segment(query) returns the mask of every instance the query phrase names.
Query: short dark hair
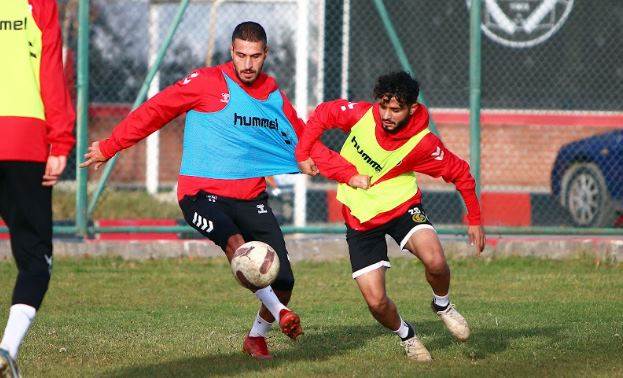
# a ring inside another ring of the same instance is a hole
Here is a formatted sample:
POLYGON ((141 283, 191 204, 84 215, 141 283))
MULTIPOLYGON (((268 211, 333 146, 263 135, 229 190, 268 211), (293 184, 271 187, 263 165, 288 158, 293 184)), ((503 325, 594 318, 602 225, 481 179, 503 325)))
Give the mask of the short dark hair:
POLYGON ((267 37, 264 28, 258 23, 249 21, 238 24, 232 34, 232 45, 235 39, 240 39, 245 41, 256 42, 262 42, 265 46, 267 43, 267 37))
POLYGON ((409 106, 417 102, 417 100, 419 93, 419 85, 418 81, 405 71, 399 71, 380 76, 376 82, 373 93, 375 99, 391 98, 394 97, 400 104, 409 106))

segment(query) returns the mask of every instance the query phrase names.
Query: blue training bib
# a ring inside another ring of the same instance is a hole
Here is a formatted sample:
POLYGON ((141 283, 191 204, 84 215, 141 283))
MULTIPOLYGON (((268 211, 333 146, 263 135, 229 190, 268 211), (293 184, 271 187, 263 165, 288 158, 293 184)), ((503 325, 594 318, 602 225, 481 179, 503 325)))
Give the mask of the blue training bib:
POLYGON ((249 95, 235 82, 223 73, 228 87, 230 98, 225 108, 217 112, 205 113, 192 110, 187 113, 185 125, 182 158, 180 174, 190 176, 223 179, 239 179, 270 176, 280 174, 299 172, 294 153, 298 139, 291 124, 283 112, 283 99, 279 89, 272 92, 265 101, 255 99, 249 95))

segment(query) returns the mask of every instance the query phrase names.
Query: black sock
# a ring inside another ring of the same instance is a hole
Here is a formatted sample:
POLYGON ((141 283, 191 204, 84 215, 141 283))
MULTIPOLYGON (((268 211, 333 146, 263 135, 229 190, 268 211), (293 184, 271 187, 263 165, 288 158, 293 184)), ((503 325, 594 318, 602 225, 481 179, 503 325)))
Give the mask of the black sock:
POLYGON ((437 305, 433 298, 432 302, 432 306, 435 311, 443 311, 447 309, 448 307, 448 305, 442 307, 437 305))
POLYGON ((407 323, 409 331, 408 332, 407 336, 405 338, 401 338, 402 341, 405 341, 415 336, 415 333, 413 327, 412 328, 411 324, 407 323))

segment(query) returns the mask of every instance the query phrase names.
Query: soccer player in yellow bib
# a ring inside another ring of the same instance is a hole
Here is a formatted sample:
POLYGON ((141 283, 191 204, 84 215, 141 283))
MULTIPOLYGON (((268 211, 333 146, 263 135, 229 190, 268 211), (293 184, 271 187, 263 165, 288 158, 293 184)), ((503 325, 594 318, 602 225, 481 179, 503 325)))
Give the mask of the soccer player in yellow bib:
POLYGON ((359 174, 351 177, 348 184, 339 184, 337 198, 343 205, 342 211, 347 227, 346 235, 354 278, 372 314, 378 322, 399 336, 409 358, 418 361, 431 361, 431 355, 416 334, 413 326, 405 322, 399 314, 396 306, 387 295, 385 287, 385 272, 391 265, 387 255, 386 235, 390 235, 402 249, 412 253, 422 261, 427 279, 433 291, 432 308, 455 338, 461 341, 468 340, 470 330, 466 320, 449 300, 450 271, 439 239, 421 204, 421 191, 417 186, 416 172, 442 178, 447 182, 452 182, 461 195, 467 207, 468 235, 478 254, 484 249, 485 235, 481 224, 479 204, 475 190, 475 182, 470 172, 468 163, 453 154, 428 128, 429 116, 426 108, 417 102, 420 84, 406 72, 395 72, 378 78, 374 91, 376 103, 361 102, 353 103, 346 100, 336 100, 320 104, 311 116, 296 150, 296 157, 302 172, 313 175, 318 172, 309 154, 325 130, 338 127, 348 134, 340 154, 357 168, 359 174))

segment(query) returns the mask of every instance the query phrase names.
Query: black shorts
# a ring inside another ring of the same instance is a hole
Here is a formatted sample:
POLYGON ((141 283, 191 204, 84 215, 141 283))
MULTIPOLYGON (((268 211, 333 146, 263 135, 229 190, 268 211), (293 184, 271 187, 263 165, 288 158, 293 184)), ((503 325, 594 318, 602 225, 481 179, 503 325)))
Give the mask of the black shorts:
POLYGON ((413 233, 422 229, 434 229, 434 228, 420 205, 415 205, 410 208, 401 216, 392 220, 386 224, 370 230, 364 231, 357 231, 347 226, 346 236, 352 269, 352 277, 355 278, 373 270, 383 267, 391 267, 387 252, 387 244, 385 234, 390 235, 398 244, 402 251, 406 243, 413 233))
POLYGON ((268 196, 264 193, 251 200, 241 200, 224 197, 204 192, 200 192, 193 196, 185 196, 179 203, 186 222, 206 237, 225 250, 230 237, 240 233, 245 241, 260 241, 268 244, 277 252, 280 262, 280 270, 277 278, 271 286, 277 290, 291 290, 294 284, 294 279, 290 264, 283 234, 273 213, 267 202, 268 196))

